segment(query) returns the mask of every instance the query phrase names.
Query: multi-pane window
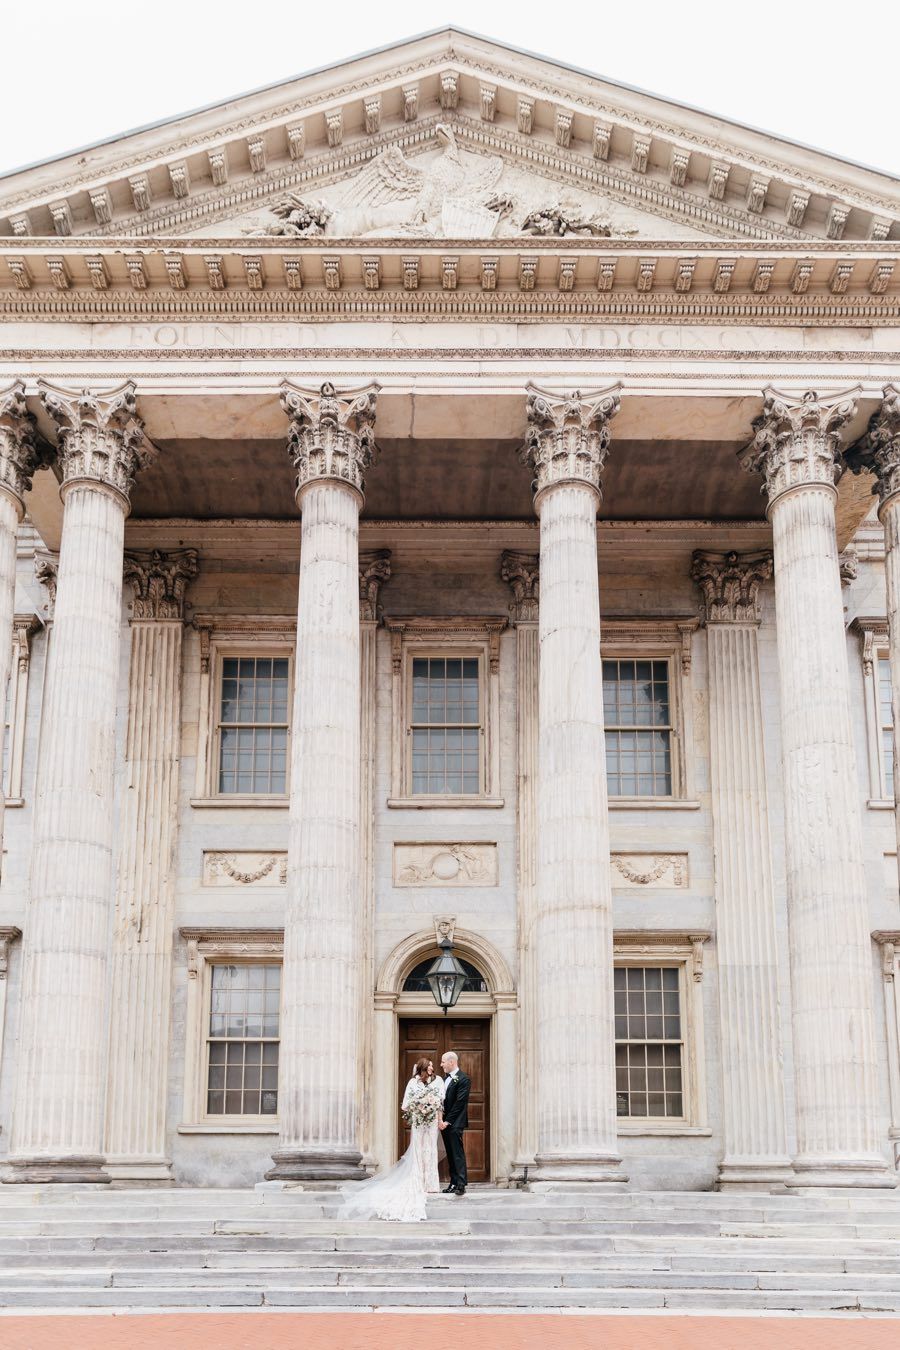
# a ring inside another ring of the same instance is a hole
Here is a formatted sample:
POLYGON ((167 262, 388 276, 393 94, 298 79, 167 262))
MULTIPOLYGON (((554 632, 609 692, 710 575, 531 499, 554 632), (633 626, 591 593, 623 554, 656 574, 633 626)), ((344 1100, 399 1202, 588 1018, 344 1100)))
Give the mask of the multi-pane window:
POLYGON ((478 657, 417 656, 412 659, 411 740, 412 769, 411 778, 413 795, 451 795, 478 794, 481 789, 481 739, 482 729, 480 661, 478 657))
POLYGON ((210 1005, 207 1044, 207 1094, 206 1111, 208 1116, 272 1116, 277 1113, 281 966, 277 964, 216 964, 211 965, 210 1005))
POLYGON ((223 794, 285 794, 287 779, 288 707, 290 662, 287 657, 263 657, 242 656, 223 658, 221 666, 218 791, 223 794))
POLYGON ((886 800, 892 799, 894 795, 893 734, 893 721, 890 666, 888 657, 879 657, 877 664, 879 729, 879 734, 881 739, 884 795, 886 800))
POLYGON ((608 792, 615 797, 659 797, 672 795, 672 714, 669 683, 669 662, 665 659, 603 659, 603 688, 608 792))
POLYGON ((616 967, 614 975, 617 1116, 679 1118, 684 1117, 683 1056, 684 1047, 679 968, 674 966, 634 967, 616 967))

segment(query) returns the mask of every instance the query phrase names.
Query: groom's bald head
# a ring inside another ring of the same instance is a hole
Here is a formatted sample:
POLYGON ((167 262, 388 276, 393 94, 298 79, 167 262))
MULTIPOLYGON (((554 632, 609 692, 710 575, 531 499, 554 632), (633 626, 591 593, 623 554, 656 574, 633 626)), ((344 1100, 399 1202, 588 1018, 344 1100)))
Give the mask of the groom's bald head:
POLYGON ((451 1072, 458 1067, 459 1062, 457 1053, 453 1051, 447 1051, 442 1055, 441 1064, 442 1069, 446 1072, 451 1072))

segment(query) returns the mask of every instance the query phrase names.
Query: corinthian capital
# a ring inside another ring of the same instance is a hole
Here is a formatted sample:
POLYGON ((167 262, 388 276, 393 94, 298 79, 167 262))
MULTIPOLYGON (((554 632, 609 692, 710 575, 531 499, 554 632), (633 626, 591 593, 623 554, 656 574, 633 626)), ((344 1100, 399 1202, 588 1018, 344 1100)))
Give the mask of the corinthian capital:
POLYGON ((90 480, 115 490, 128 502, 136 473, 153 457, 155 451, 145 434, 143 424, 136 411, 135 386, 130 380, 109 390, 74 390, 39 381, 39 392, 42 404, 59 429, 58 461, 62 470, 63 488, 76 481, 90 480))
POLYGON ((511 587, 513 594, 511 612, 516 622, 538 620, 539 588, 539 555, 511 550, 506 550, 501 554, 500 578, 511 587))
POLYGON ((198 553, 193 548, 165 553, 155 550, 148 553, 129 553, 125 554, 124 579, 133 585, 135 593, 133 616, 135 620, 183 620, 186 586, 198 573, 198 553))
POLYGON ((578 391, 560 396, 530 384, 527 388, 526 413, 528 428, 520 458, 534 470, 534 490, 536 495, 552 485, 567 482, 584 482, 600 493, 600 476, 607 457, 610 439, 610 423, 620 407, 619 386, 583 395, 578 391))
POLYGON ((844 470, 841 455, 840 432, 856 411, 856 388, 838 397, 822 400, 811 390, 798 399, 767 388, 764 392, 763 413, 753 421, 754 438, 741 452, 741 465, 749 472, 762 473, 770 504, 791 488, 816 485, 834 486, 844 470))
POLYGON ((760 618, 758 600, 759 585, 771 578, 773 571, 773 554, 768 551, 740 554, 733 551, 719 553, 697 550, 692 557, 691 576, 702 592, 707 623, 758 623, 760 618))
POLYGON ((377 384, 340 392, 328 381, 318 389, 307 389, 285 382, 281 388, 281 403, 290 420, 288 450, 297 473, 296 493, 312 481, 330 479, 350 484, 362 494, 365 472, 373 461, 376 451, 374 436, 377 384))
POLYGON ((381 586, 389 580, 391 573, 390 558, 391 550, 381 549, 359 553, 360 620, 376 621, 379 616, 378 602, 381 586))
POLYGON ((33 474, 44 460, 36 439, 34 418, 27 408, 24 395, 24 383, 16 381, 0 393, 0 487, 6 488, 21 503, 24 493, 30 489, 33 474))
POLYGON ((883 391, 883 403, 869 420, 867 431, 844 455, 847 463, 854 473, 871 472, 877 478, 872 492, 878 495, 880 507, 900 492, 900 391, 895 385, 887 385, 883 391))

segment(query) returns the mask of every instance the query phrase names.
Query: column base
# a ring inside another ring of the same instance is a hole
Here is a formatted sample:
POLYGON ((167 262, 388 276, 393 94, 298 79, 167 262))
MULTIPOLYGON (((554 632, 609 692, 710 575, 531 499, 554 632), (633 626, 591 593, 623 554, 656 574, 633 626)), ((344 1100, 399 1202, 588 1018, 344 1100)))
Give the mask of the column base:
POLYGON ((365 1181, 369 1174, 362 1165, 361 1154, 357 1151, 322 1151, 287 1148, 276 1150, 273 1154, 273 1167, 265 1173, 266 1181, 365 1181))
POLYGON ((810 1188, 868 1188, 889 1189, 896 1188, 900 1179, 897 1174, 880 1155, 874 1154, 855 1158, 843 1156, 799 1156, 793 1160, 793 1176, 788 1185, 791 1190, 810 1188))
POLYGON ((629 1178, 622 1168, 622 1158, 616 1153, 583 1155, 538 1153, 528 1172, 528 1189, 548 1189, 552 1187, 591 1184, 595 1183, 623 1187, 629 1178))
POLYGON ((717 1191, 731 1191, 744 1190, 770 1192, 774 1190, 783 1191, 793 1181, 794 1173, 790 1162, 786 1157, 754 1160, 723 1159, 720 1165, 716 1187, 717 1191))
POLYGON ((70 1155, 58 1157, 15 1157, 8 1159, 9 1170, 2 1178, 6 1184, 108 1184, 111 1179, 104 1169, 104 1160, 101 1156, 85 1155, 70 1155))
POLYGON ((151 1158, 107 1158, 105 1165, 105 1170, 113 1186, 150 1186, 167 1187, 175 1184, 170 1160, 151 1158))

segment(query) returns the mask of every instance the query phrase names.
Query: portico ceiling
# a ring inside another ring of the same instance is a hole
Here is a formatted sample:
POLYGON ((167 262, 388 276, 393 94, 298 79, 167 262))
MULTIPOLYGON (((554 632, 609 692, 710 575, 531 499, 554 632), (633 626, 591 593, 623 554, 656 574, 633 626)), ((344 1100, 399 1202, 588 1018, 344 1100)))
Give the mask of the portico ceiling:
MULTIPOLYGON (((383 389, 378 398, 377 437, 381 452, 367 476, 365 520, 534 520, 529 469, 517 458, 525 430, 524 389, 487 393, 383 389)), ((167 518, 284 520, 296 518, 291 467, 285 446, 287 422, 274 390, 241 395, 147 393, 139 397, 139 409, 159 457, 138 475, 132 498, 132 520, 167 518)), ((761 410, 761 397, 630 393, 626 389, 613 428, 613 441, 603 475, 603 517, 608 520, 764 521, 765 503, 758 480, 741 469, 737 454, 749 438, 752 419, 761 410)), ((59 537, 59 498, 47 473, 38 473, 27 507, 49 546, 59 537)), ((840 483, 839 514, 841 535, 846 539, 871 508, 871 483, 847 473, 840 483)), ((848 442, 861 434, 877 399, 863 397, 847 434, 848 442)), ((56 433, 36 397, 28 398, 46 440, 53 441, 56 433)))

